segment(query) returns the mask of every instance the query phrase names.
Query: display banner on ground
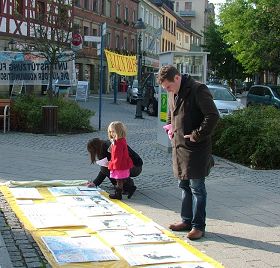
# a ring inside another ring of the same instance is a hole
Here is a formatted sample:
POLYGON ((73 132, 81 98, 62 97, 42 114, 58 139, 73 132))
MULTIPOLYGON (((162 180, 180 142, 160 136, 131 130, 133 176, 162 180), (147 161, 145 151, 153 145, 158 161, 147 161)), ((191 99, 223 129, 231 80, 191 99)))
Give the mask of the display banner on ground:
MULTIPOLYGON (((0 85, 12 85, 16 81, 22 81, 26 85, 48 85, 49 81, 49 77, 50 65, 47 61, 45 57, 41 54, 37 52, 28 53, 24 52, 12 52, 4 51, 0 53, 0 85)), ((75 65, 72 51, 64 55, 59 61, 58 63, 53 65, 54 69, 53 76, 53 81, 59 81, 56 85, 76 85, 76 76, 75 65)))
POLYGON ((86 190, 78 186, 68 187, 50 187, 26 188, 26 194, 22 187, 18 190, 2 186, 0 190, 11 207, 25 228, 31 233, 51 267, 75 268, 80 267, 127 268, 135 266, 139 267, 204 268, 224 268, 221 264, 210 258, 145 216, 118 200, 112 200, 108 198, 108 194, 100 189, 88 188, 93 190, 86 190), (18 201, 27 201, 27 197, 33 202, 22 204, 18 201))

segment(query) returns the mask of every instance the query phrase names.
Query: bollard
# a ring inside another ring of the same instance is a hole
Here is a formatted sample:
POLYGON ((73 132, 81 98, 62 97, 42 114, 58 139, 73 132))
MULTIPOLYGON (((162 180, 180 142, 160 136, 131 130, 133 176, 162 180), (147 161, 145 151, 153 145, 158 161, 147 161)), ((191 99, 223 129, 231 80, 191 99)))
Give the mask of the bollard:
POLYGON ((43 120, 43 133, 49 135, 56 135, 58 130, 58 106, 42 106, 43 120))

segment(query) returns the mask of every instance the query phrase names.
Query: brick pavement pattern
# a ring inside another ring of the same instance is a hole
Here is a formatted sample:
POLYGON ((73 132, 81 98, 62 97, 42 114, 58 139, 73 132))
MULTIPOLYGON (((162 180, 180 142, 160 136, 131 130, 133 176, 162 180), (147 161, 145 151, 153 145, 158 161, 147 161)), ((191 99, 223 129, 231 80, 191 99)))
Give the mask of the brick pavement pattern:
MULTIPOLYGON (((61 179, 65 180, 94 178, 100 168, 96 165, 91 165, 86 148, 87 141, 93 137, 107 138, 107 127, 110 121, 117 120, 123 121, 128 126, 128 144, 142 156, 144 162, 143 173, 135 179, 137 190, 131 199, 123 199, 124 202, 166 228, 170 223, 180 220, 180 192, 172 172, 171 154, 160 149, 157 145, 156 137, 157 133, 157 118, 149 116, 143 111, 143 119, 134 119, 136 106, 126 103, 124 93, 118 93, 118 101, 114 104, 112 96, 102 96, 101 130, 92 133, 50 136, 11 132, 0 135, 0 181, 15 180, 48 180, 61 179)), ((207 226, 205 238, 197 241, 188 241, 185 232, 175 233, 181 238, 229 268, 257 267, 261 268, 272 267, 280 267, 280 200, 279 196, 280 188, 279 182, 280 176, 280 170, 253 170, 215 156, 216 164, 206 182, 208 195, 207 212, 207 226)), ((28 234, 23 229, 20 235, 27 235, 27 239, 21 237, 7 242, 4 240, 15 236, 12 232, 10 222, 17 219, 10 213, 5 213, 1 199, 0 227, 2 238, 0 235, 0 267, 21 267, 14 265, 15 261, 23 262, 23 267, 40 267, 39 262, 46 263, 39 249, 35 250, 36 258, 32 266, 28 266, 22 253, 9 254, 13 266, 7 266, 8 260, 4 265, 3 254, 7 253, 6 249, 17 244, 17 240, 29 240, 28 234)), ((80 102, 80 106, 96 111, 96 115, 91 118, 91 124, 98 130, 98 96, 93 96, 86 102, 80 102)), ((108 179, 101 186, 108 191, 113 190, 108 179)), ((30 246, 35 244, 30 240, 30 246)))

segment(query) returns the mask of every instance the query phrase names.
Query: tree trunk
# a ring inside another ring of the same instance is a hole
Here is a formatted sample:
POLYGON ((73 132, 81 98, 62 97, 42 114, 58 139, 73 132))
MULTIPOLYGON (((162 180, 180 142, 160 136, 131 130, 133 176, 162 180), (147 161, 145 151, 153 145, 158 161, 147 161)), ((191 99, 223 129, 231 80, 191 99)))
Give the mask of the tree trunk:
POLYGON ((53 79, 54 67, 52 63, 50 63, 49 79, 48 94, 49 99, 52 100, 53 96, 53 79))

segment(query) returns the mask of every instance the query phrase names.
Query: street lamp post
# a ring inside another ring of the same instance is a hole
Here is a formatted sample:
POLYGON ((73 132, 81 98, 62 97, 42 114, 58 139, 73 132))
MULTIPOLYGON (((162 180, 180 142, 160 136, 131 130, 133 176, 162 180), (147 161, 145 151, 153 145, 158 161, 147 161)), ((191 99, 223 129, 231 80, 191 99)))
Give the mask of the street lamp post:
POLYGON ((138 72, 137 76, 138 82, 138 88, 137 101, 135 118, 139 119, 143 119, 142 114, 142 102, 143 94, 141 82, 142 76, 142 53, 141 49, 142 35, 142 30, 144 30, 146 28, 142 18, 139 18, 135 24, 134 28, 135 27, 138 31, 139 29, 138 38, 138 72))

